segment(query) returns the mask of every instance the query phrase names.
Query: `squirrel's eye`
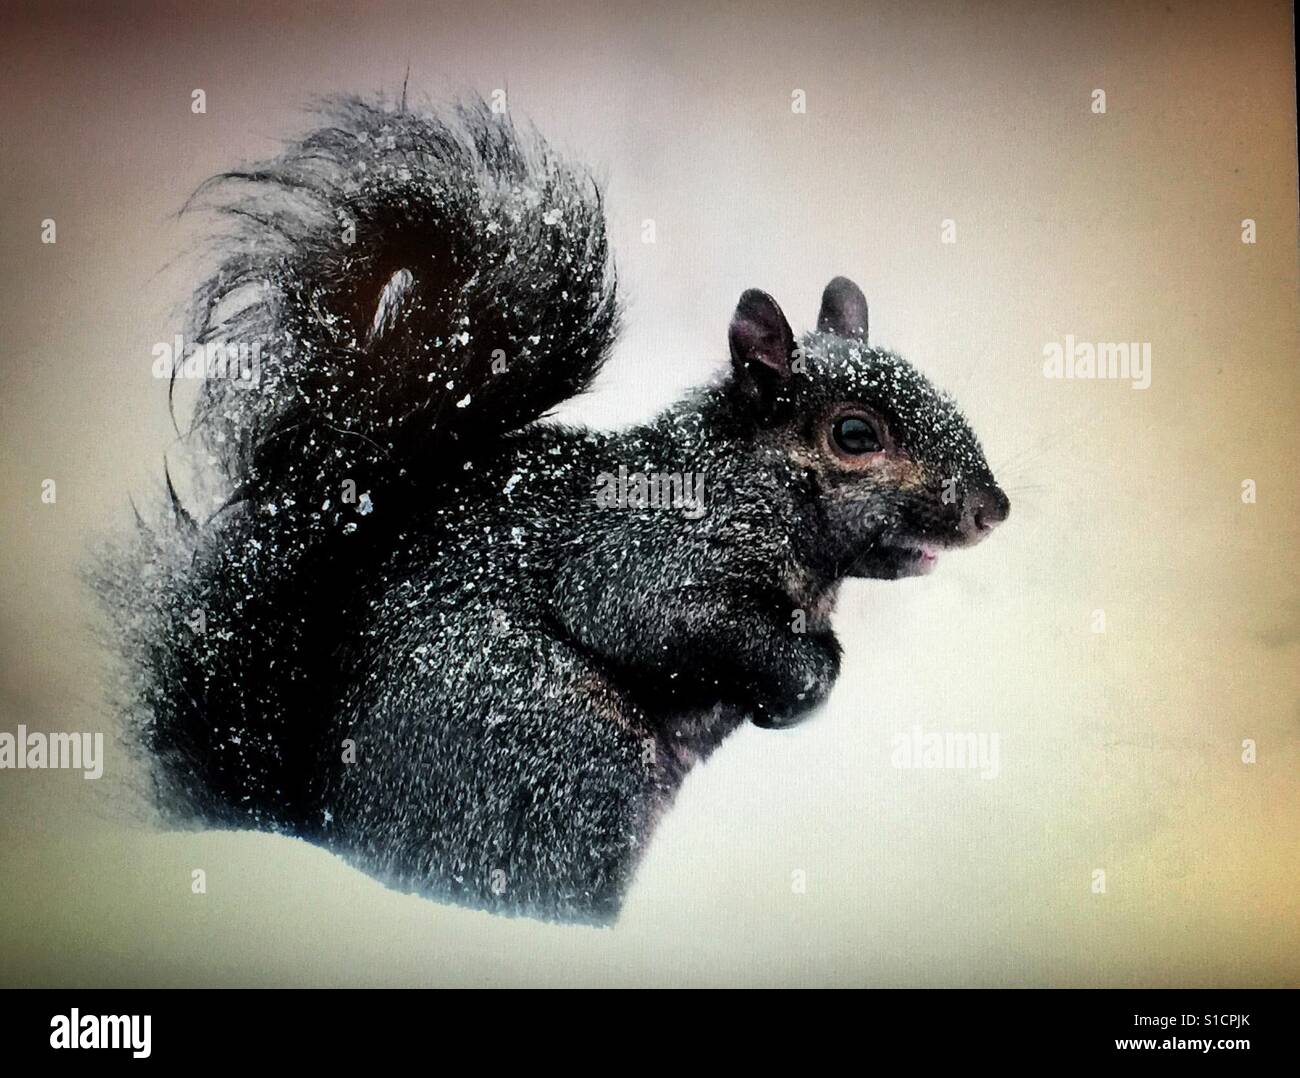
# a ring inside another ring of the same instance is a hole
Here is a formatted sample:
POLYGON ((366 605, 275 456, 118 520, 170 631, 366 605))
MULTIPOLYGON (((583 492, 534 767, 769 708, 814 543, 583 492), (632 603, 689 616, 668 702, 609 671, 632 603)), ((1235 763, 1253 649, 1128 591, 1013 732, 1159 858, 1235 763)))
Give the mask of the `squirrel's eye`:
POLYGON ((847 416, 837 420, 833 426, 832 433, 835 444, 842 452, 852 455, 860 455, 879 451, 882 447, 873 425, 859 416, 847 416))

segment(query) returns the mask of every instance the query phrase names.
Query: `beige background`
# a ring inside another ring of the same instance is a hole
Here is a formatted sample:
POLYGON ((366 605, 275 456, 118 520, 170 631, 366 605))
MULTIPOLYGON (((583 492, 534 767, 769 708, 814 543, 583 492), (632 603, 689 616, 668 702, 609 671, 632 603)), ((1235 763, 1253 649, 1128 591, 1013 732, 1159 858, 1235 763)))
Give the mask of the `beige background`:
POLYGON ((95 536, 127 519, 127 496, 150 495, 172 438, 149 350, 174 333, 204 222, 173 217, 186 195, 211 172, 273 151, 313 93, 399 88, 408 62, 413 94, 508 87, 512 106, 607 177, 612 236, 629 306, 627 334, 598 391, 573 413, 606 424, 642 417, 722 366, 730 308, 743 287, 763 286, 807 329, 823 283, 836 272, 856 277, 872 302, 872 331, 958 393, 1011 494, 1013 517, 992 541, 917 581, 847 585, 837 620, 847 650, 844 676, 822 714, 793 732, 742 731, 690 779, 648 854, 619 926, 606 931, 503 920, 392 893, 313 847, 264 835, 157 833, 117 746, 99 783, 66 772, 0 772, 0 979, 7 984, 661 984, 1276 985, 1300 981, 1300 589, 1296 577, 1297 270, 1295 97, 1289 4, 715 4, 236 6, 102 5, 0 14, 0 398, 3 402, 0 727, 114 731, 100 695, 102 657, 85 632, 93 610, 74 573, 95 536), (1065 336, 1153 342, 1153 386, 1045 381, 1041 347, 1065 336), (999 734, 1001 775, 891 768, 892 736, 911 727, 999 734), (44 217, 58 220, 57 246, 38 243, 44 217), (192 88, 207 90, 208 115, 190 114, 192 88), (939 244, 941 219, 957 221, 958 244, 939 244), (58 480, 57 505, 39 503, 42 479, 58 480), (194 867, 207 871, 208 895, 189 894, 194 867), (1241 244, 1244 217, 1258 221, 1258 245, 1241 244), (808 115, 790 113, 792 89, 807 91, 808 115), (1241 504, 1244 478, 1257 480, 1258 505, 1241 504), (1104 117, 1089 111, 1094 87, 1109 95, 1104 117), (1258 741, 1258 763, 1239 761, 1244 738, 1258 741), (657 244, 640 242, 643 219, 657 222, 657 244), (1107 871, 1107 894, 1090 893, 1096 868, 1107 871), (1089 631, 1093 610, 1105 610, 1106 634, 1089 631))

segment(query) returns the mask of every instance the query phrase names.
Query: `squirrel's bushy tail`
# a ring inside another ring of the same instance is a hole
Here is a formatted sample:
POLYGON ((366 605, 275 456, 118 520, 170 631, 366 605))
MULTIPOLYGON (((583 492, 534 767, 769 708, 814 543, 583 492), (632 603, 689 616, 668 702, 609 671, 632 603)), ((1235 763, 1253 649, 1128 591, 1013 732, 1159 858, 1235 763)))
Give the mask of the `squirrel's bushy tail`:
POLYGON ((194 423, 240 497, 329 483, 347 460, 362 469, 410 468, 426 452, 460 452, 457 441, 492 437, 526 423, 588 387, 606 357, 616 329, 616 298, 599 195, 589 178, 570 169, 536 136, 524 137, 480 100, 440 116, 388 109, 353 97, 325 105, 326 123, 269 163, 218 175, 199 190, 237 222, 227 256, 197 293, 187 335, 195 345, 261 345, 259 386, 251 392, 236 379, 208 379, 194 423))
POLYGON ((587 387, 606 358, 616 330, 617 306, 599 194, 590 178, 566 165, 544 144, 477 100, 436 115, 345 97, 322 105, 323 124, 271 161, 218 175, 195 194, 232 222, 216 270, 198 290, 186 326, 187 345, 207 358, 188 438, 200 487, 215 488, 217 511, 208 517, 185 509, 168 479, 169 508, 102 560, 95 582, 114 616, 113 637, 126 654, 129 730, 151 760, 159 802, 168 815, 301 830, 313 811, 318 731, 334 698, 327 674, 335 668, 340 576, 364 570, 365 524, 400 512, 408 485, 450 475, 476 447, 526 424, 587 387))

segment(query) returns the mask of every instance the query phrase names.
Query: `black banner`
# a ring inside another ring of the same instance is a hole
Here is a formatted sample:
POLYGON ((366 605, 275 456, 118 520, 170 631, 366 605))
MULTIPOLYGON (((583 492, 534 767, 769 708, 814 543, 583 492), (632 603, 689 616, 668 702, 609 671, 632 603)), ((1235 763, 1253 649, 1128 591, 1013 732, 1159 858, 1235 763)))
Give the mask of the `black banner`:
MULTIPOLYGON (((0 1032, 9 1057, 35 1064, 66 1062, 96 1068, 109 1061, 127 1065, 274 1063, 343 1065, 420 1058, 436 1068, 467 1056, 490 1068, 527 1054, 539 1065, 611 1063, 630 1053, 639 1061, 671 1024, 681 1023, 688 1045, 707 1038, 707 1026, 680 1001, 636 1005, 605 990, 599 998, 522 1004, 477 995, 472 999, 404 990, 48 990, 4 992, 0 1032)), ((781 1020, 753 1023, 742 1016, 726 1024, 726 1044, 744 1039, 743 1052, 786 1048, 813 1061, 829 1050, 850 1051, 865 1065, 874 1059, 1041 1062, 1115 1060, 1125 1056, 1180 1065, 1200 1058, 1240 1069, 1294 1058, 1296 997, 1283 990, 1181 990, 1143 990, 874 990, 851 1001, 788 999, 778 1004, 781 1020), (857 1007, 861 1017, 846 1021, 845 1010, 857 1007)))

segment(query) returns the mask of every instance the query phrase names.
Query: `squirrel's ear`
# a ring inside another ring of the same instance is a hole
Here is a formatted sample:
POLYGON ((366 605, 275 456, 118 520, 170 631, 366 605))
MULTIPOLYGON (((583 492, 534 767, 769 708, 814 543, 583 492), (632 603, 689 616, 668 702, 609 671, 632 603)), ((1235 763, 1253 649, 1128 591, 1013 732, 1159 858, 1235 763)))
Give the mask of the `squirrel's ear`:
POLYGON ((844 338, 857 338, 866 343, 868 332, 868 311, 866 299, 859 287, 853 281, 838 275, 825 288, 817 324, 819 331, 833 333, 844 338))
POLYGON ((742 385, 760 392, 773 381, 783 381, 790 376, 794 341, 793 333, 780 307, 772 297, 761 290, 751 289, 742 293, 729 327, 729 342, 735 376, 742 385))

